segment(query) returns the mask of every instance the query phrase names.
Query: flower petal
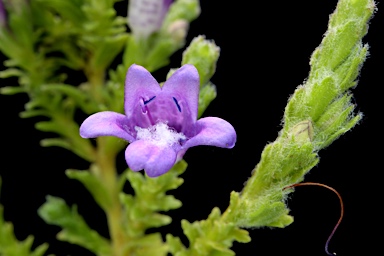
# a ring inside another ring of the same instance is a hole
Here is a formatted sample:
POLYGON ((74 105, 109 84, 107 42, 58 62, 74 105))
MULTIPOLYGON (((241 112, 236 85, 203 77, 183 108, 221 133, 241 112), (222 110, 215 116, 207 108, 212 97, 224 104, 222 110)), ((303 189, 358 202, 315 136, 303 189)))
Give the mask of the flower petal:
POLYGON ((198 106, 199 88, 200 84, 199 75, 197 70, 194 66, 190 64, 186 64, 177 70, 164 84, 162 88, 162 92, 169 95, 172 99, 173 96, 178 102, 178 104, 182 104, 189 108, 189 115, 190 122, 187 123, 193 123, 197 120, 198 106))
POLYGON ((225 148, 230 148, 234 147, 236 140, 236 133, 232 125, 226 121, 222 119, 215 117, 208 117, 200 119, 196 122, 196 128, 197 134, 193 137, 186 141, 182 148, 189 148, 194 146, 203 145, 208 145, 220 147, 225 148))
POLYGON ((100 136, 113 136, 121 138, 130 142, 136 141, 132 135, 130 135, 126 129, 128 121, 127 117, 125 115, 114 112, 108 111, 103 112, 99 112, 94 114, 90 116, 84 121, 80 127, 80 136, 84 138, 94 138, 100 136))
POLYGON ((125 83, 125 97, 124 102, 125 114, 130 120, 135 107, 139 107, 140 100, 147 101, 151 100, 155 96, 161 91, 161 89, 158 83, 151 74, 151 73, 141 66, 133 64, 130 67, 127 72, 125 83))
POLYGON ((165 173, 170 170, 176 161, 176 153, 171 147, 155 145, 149 141, 143 140, 137 140, 129 145, 125 151, 125 155, 126 161, 129 167, 134 171, 139 171, 144 169, 146 173, 149 177, 156 177, 161 175, 165 173))
POLYGON ((134 35, 141 37, 147 38, 151 34, 157 31, 161 28, 164 18, 167 13, 172 0, 148 0, 144 1, 138 0, 130 0, 128 10, 128 23, 134 35))

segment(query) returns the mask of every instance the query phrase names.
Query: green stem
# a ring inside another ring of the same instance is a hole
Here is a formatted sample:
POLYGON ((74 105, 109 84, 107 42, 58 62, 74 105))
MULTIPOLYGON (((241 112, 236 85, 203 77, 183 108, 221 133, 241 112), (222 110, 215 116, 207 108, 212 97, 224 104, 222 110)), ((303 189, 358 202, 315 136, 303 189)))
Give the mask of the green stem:
MULTIPOLYGON (((112 204, 104 210, 107 218, 113 256, 123 256, 125 244, 126 244, 126 235, 121 227, 122 227, 123 212, 119 197, 119 187, 115 160, 120 148, 116 143, 115 138, 106 137, 102 136, 97 138, 97 144, 95 164, 97 168, 94 168, 93 174, 104 184, 110 195, 112 204)), ((100 103, 104 103, 103 91, 105 72, 94 70, 90 66, 85 72, 89 82, 91 92, 96 102, 100 103)))
POLYGON ((84 72, 88 80, 88 82, 90 86, 90 91, 92 95, 94 100, 100 104, 104 103, 105 99, 104 99, 102 90, 105 83, 105 70, 96 70, 94 69, 90 66, 89 66, 85 68, 84 72))
POLYGON ((95 165, 96 163, 97 168, 95 169, 100 171, 100 173, 94 173, 104 184, 110 194, 111 199, 112 203, 105 211, 107 218, 113 254, 113 256, 122 256, 123 254, 124 245, 126 240, 126 236, 122 229, 122 215, 123 217, 122 207, 119 200, 119 193, 116 167, 115 166, 116 153, 108 150, 108 137, 98 137, 97 140, 97 153, 95 165))

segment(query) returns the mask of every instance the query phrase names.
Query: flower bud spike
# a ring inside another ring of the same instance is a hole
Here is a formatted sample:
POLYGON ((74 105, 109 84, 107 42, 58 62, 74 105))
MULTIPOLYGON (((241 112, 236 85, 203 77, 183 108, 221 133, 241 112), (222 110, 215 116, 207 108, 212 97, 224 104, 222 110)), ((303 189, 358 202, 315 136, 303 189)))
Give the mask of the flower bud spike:
POLYGON ((312 182, 302 182, 304 183, 300 183, 287 186, 283 188, 283 190, 300 186, 310 186, 308 185, 319 186, 324 187, 332 191, 338 196, 340 203, 341 211, 339 219, 328 238, 325 245, 325 253, 326 251, 327 255, 332 256, 336 255, 336 253, 330 253, 328 249, 328 246, 330 241, 341 222, 344 215, 344 206, 341 195, 333 188, 324 184, 312 182))

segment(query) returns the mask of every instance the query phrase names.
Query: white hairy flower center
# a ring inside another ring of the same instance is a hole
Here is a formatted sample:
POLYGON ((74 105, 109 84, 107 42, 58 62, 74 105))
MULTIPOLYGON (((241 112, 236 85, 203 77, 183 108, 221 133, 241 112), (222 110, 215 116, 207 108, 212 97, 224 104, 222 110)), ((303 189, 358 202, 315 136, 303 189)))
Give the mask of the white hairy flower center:
POLYGON ((167 145, 170 146, 176 143, 179 143, 180 140, 184 140, 187 138, 186 137, 183 133, 179 133, 164 123, 158 123, 155 125, 151 126, 147 128, 143 128, 136 126, 135 129, 137 133, 137 139, 147 140, 150 141, 156 145, 163 146, 167 145))

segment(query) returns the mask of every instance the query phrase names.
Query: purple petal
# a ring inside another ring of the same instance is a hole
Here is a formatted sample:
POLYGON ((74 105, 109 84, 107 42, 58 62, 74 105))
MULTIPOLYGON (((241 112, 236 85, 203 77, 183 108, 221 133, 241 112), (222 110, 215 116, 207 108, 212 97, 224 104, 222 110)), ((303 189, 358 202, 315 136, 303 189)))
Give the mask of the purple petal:
POLYGON ((173 1, 174 0, 163 0, 163 6, 166 11, 168 11, 169 8, 173 1))
POLYGON ((170 7, 173 2, 173 0, 163 0, 162 9, 161 20, 161 24, 160 22, 161 26, 168 12, 170 7))
POLYGON ((192 65, 186 64, 176 71, 164 84, 162 88, 163 93, 168 95, 178 101, 178 105, 183 105, 188 108, 188 119, 189 117, 188 125, 192 124, 196 121, 197 117, 198 110, 198 106, 199 84, 200 86, 199 75, 197 69, 192 65))
POLYGON ((148 0, 144 1, 140 0, 129 0, 128 16, 128 20, 129 26, 134 34, 137 36, 146 38, 153 33, 157 31, 161 28, 163 21, 168 11, 170 5, 172 1, 166 0, 148 0))
POLYGON ((148 101, 159 93, 161 89, 157 81, 153 77, 149 71, 142 67, 134 64, 129 67, 126 77, 125 84, 125 97, 124 101, 125 113, 129 120, 130 119, 134 111, 141 111, 136 108, 140 108, 139 100, 148 101))
POLYGON ((3 2, 3 0, 0 0, 0 29, 6 25, 7 19, 7 15, 3 2))
POLYGON ((132 135, 128 133, 127 128, 127 124, 128 120, 126 116, 115 112, 107 111, 103 112, 99 112, 94 114, 90 116, 84 121, 80 127, 80 136, 84 138, 94 138, 100 136, 113 136, 121 138, 130 142, 136 141, 132 135))
POLYGON ((236 139, 236 133, 232 125, 226 121, 222 119, 215 117, 208 117, 200 119, 196 122, 196 128, 197 134, 193 137, 186 141, 182 148, 189 148, 194 146, 203 145, 207 145, 220 147, 225 148, 231 148, 235 145, 236 139))
POLYGON ((166 146, 162 146, 156 145, 146 140, 137 140, 129 145, 125 151, 125 155, 126 161, 130 169, 134 171, 139 171, 144 169, 146 173, 149 177, 156 177, 161 175, 167 172, 172 168, 176 161, 176 152, 171 148, 166 146))

